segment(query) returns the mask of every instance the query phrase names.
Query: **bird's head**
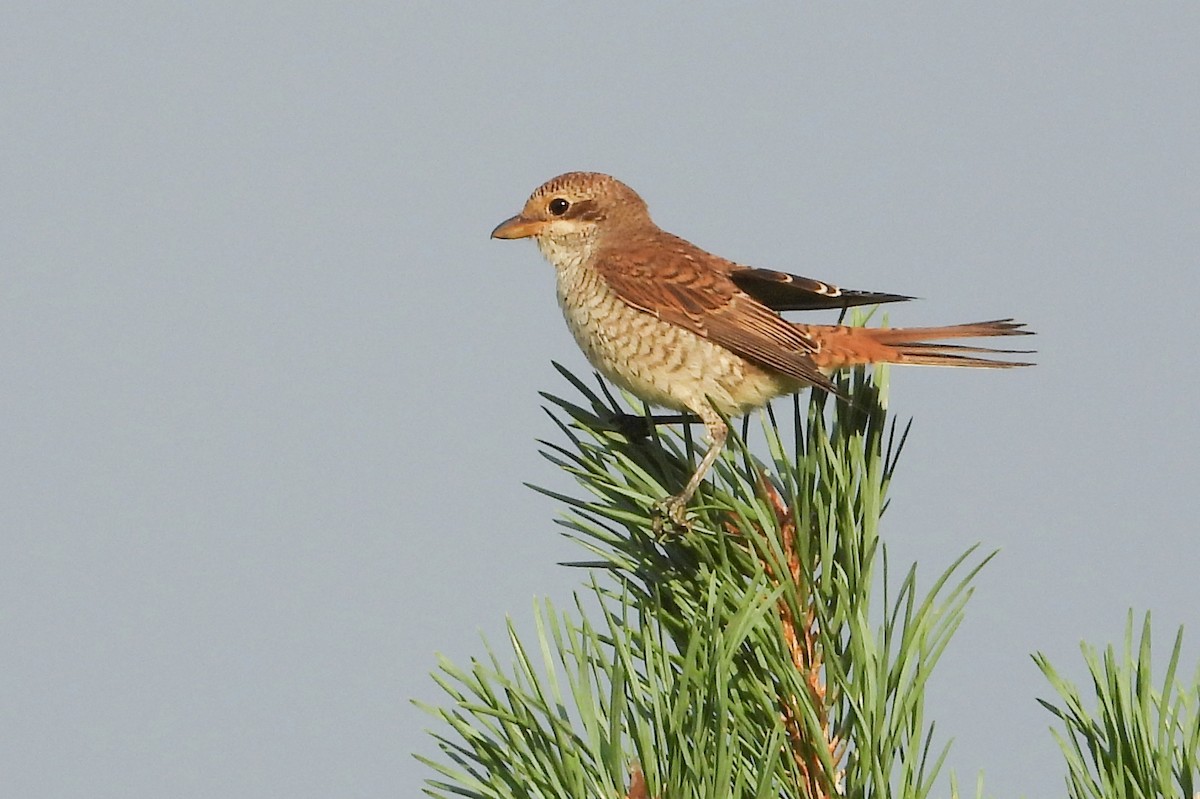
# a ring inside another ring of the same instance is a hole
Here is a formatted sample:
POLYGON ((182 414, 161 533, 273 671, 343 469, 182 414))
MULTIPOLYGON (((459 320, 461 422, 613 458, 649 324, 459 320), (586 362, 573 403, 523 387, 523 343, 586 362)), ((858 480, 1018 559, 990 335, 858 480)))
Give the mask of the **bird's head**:
POLYGON ((504 221, 493 230, 491 237, 503 239, 534 238, 543 251, 582 248, 595 243, 610 231, 623 230, 651 224, 646 204, 632 189, 614 178, 605 174, 588 172, 570 172, 551 179, 533 192, 520 213, 504 221))

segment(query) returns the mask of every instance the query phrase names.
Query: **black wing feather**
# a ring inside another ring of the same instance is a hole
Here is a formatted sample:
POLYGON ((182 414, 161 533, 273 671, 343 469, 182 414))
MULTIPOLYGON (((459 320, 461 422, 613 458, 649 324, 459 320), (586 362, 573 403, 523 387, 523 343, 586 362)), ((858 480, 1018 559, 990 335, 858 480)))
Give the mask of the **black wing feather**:
POLYGON ((885 293, 841 289, 837 286, 813 279, 772 270, 744 267, 731 271, 730 276, 740 289, 776 312, 830 309, 842 309, 856 306, 871 305, 911 300, 909 296, 885 293))

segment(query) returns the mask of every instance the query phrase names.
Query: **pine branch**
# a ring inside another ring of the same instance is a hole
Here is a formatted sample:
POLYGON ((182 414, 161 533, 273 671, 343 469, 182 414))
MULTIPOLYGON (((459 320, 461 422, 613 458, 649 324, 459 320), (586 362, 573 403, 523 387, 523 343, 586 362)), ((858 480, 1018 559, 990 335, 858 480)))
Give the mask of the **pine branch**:
POLYGON ((1186 688, 1176 678, 1182 646, 1182 628, 1178 631, 1160 690, 1152 685, 1150 614, 1145 615, 1139 643, 1134 641, 1134 620, 1132 610, 1127 619, 1125 642, 1120 654, 1110 645, 1102 655, 1091 645, 1081 646, 1097 699, 1096 712, 1088 712, 1078 686, 1061 676, 1041 652, 1033 658, 1062 700, 1061 706, 1042 699, 1038 701, 1061 721, 1065 729, 1052 731, 1068 762, 1067 793, 1075 799, 1118 799, 1150 797, 1192 797, 1200 795, 1200 668, 1186 688))

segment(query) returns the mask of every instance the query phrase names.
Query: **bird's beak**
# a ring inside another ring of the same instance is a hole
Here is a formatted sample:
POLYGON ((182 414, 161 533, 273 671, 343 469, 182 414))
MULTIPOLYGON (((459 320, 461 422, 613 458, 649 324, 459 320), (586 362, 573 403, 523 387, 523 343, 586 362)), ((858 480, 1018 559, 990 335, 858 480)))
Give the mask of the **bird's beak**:
POLYGON ((491 238, 504 239, 515 239, 526 238, 537 235, 544 224, 537 220, 532 220, 518 214, 499 224, 491 233, 491 238))

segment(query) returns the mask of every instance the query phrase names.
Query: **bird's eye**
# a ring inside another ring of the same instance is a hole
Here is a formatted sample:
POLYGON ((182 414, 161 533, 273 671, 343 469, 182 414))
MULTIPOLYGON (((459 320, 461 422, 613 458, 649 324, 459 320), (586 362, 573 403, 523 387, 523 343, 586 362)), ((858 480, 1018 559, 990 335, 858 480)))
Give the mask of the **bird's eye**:
POLYGON ((557 216, 561 216, 567 211, 571 204, 566 200, 562 198, 554 198, 548 205, 548 209, 551 214, 557 216))

